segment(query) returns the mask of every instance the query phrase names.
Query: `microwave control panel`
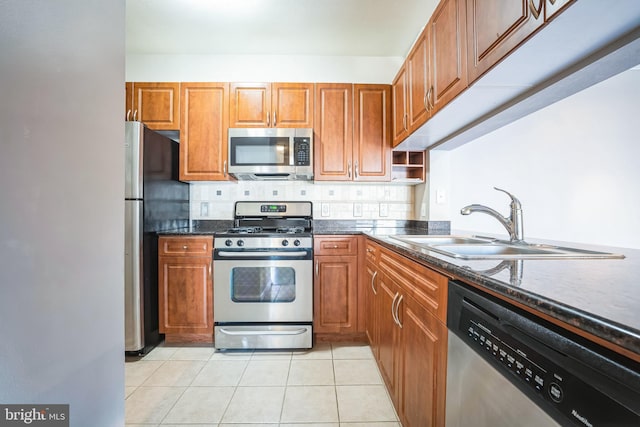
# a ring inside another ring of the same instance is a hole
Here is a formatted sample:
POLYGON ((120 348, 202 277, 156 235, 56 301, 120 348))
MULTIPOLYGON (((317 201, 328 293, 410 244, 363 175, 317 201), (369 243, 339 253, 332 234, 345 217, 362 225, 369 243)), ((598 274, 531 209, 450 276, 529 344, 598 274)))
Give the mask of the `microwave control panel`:
POLYGON ((310 137, 294 137, 294 160, 296 166, 310 166, 311 152, 310 153, 311 148, 310 137))

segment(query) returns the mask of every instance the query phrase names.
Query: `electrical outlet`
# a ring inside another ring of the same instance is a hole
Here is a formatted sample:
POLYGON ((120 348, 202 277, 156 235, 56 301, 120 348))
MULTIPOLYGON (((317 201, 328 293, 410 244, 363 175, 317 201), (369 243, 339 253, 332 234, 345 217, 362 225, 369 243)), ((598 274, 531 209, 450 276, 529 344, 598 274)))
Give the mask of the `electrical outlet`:
POLYGON ((436 204, 442 205, 446 203, 446 191, 443 189, 437 189, 436 192, 436 204))
POLYGON ((423 203, 421 206, 420 215, 421 218, 425 218, 426 216, 426 204, 423 203))
POLYGON ((321 206, 321 216, 324 217, 328 217, 330 214, 330 205, 326 203, 322 203, 321 206))
POLYGON ((362 215, 362 204, 360 203, 354 203, 353 208, 353 216, 356 217, 361 217, 362 215))
POLYGON ((209 213, 209 203, 207 202, 201 202, 200 209, 200 216, 203 217, 208 217, 209 213))
POLYGON ((388 204, 386 203, 380 203, 379 206, 379 216, 382 217, 387 217, 388 215, 388 204))

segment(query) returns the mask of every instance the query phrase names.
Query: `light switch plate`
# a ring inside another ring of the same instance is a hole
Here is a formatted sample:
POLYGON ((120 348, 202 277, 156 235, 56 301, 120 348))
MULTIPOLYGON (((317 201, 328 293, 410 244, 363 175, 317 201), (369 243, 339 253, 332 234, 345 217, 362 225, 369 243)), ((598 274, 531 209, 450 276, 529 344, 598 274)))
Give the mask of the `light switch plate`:
POLYGON ((388 215, 388 204, 386 203, 380 203, 379 206, 379 216, 382 217, 387 217, 388 215))
POLYGON ((321 204, 321 216, 324 217, 328 217, 330 214, 330 205, 326 203, 322 203, 324 204, 321 204))
POLYGON ((203 217, 208 217, 209 213, 209 203, 207 202, 201 202, 200 211, 200 216, 203 217))
POLYGON ((362 204, 360 203, 354 203, 353 208, 353 216, 356 217, 361 217, 362 215, 362 204))

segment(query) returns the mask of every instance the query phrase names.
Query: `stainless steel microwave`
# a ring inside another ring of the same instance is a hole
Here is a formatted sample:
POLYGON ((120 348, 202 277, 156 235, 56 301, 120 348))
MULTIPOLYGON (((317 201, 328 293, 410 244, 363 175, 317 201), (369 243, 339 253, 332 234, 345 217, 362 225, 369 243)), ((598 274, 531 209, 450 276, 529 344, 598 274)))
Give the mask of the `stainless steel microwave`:
POLYGON ((313 130, 309 128, 230 128, 228 134, 228 158, 229 162, 228 172, 238 179, 249 180, 313 180, 313 130))

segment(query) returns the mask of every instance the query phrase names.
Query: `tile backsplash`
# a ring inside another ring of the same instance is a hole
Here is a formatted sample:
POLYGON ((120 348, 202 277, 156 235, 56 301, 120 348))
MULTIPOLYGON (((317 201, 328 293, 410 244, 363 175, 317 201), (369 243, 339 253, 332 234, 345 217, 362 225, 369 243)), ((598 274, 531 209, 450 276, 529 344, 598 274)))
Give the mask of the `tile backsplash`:
POLYGON ((190 184, 191 220, 220 220, 233 219, 233 210, 235 201, 276 201, 307 200, 313 202, 313 217, 319 219, 413 219, 414 192, 412 185, 386 184, 382 183, 368 184, 352 184, 297 181, 239 181, 235 183, 222 183, 214 182, 194 183, 190 184))

